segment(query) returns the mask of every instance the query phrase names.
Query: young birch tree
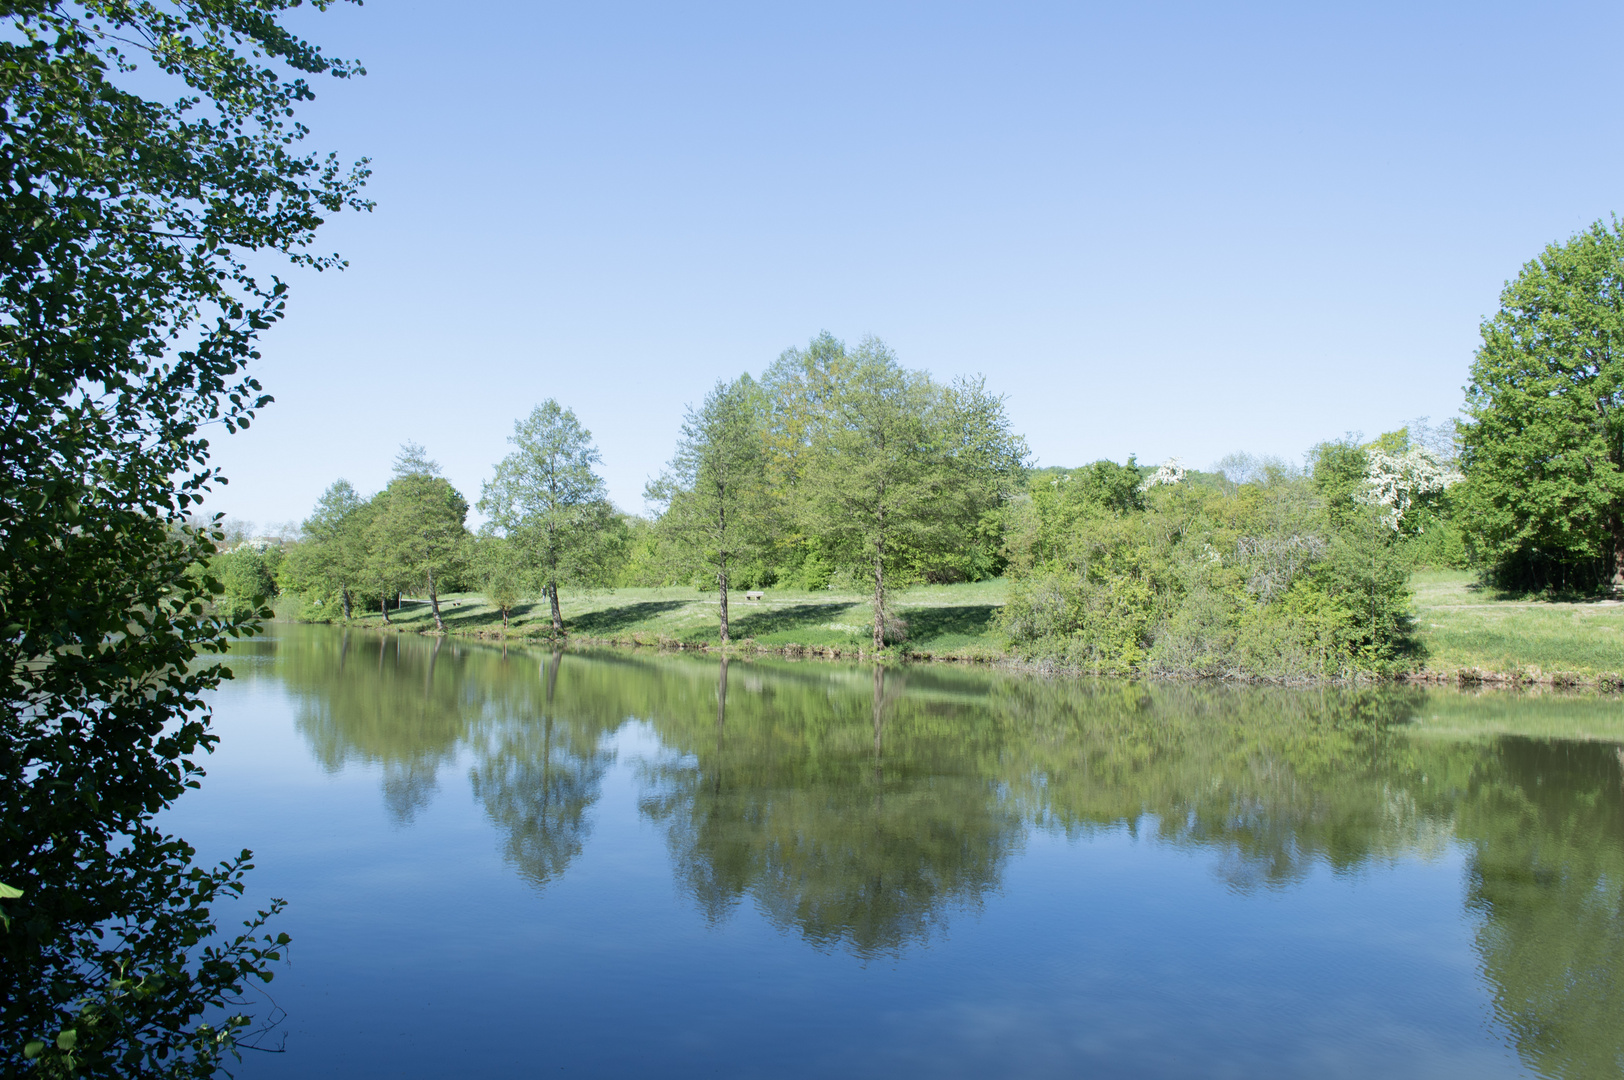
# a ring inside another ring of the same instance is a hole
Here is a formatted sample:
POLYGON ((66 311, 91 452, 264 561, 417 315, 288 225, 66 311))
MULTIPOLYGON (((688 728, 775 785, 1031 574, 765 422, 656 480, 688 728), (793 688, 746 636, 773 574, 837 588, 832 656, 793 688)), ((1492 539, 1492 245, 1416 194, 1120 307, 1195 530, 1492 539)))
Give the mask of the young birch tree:
POLYGON ((730 640, 728 597, 732 574, 740 562, 762 554, 771 536, 761 389, 747 374, 732 383, 718 382, 699 408, 688 408, 675 454, 666 472, 646 488, 648 501, 666 506, 660 522, 683 561, 714 575, 719 591, 719 633, 722 644, 730 640))
POLYGON ((550 602, 552 629, 556 635, 564 632, 558 592, 560 583, 596 585, 608 583, 610 558, 623 526, 606 498, 605 484, 593 469, 602 460, 588 430, 582 427, 573 412, 550 398, 517 424, 509 442, 516 448, 498 464, 494 477, 484 485, 479 507, 494 528, 524 549, 550 602))
POLYGON ((517 545, 508 538, 487 530, 473 539, 471 560, 474 574, 487 602, 500 611, 504 630, 508 629, 510 616, 519 599, 524 577, 524 570, 517 545))

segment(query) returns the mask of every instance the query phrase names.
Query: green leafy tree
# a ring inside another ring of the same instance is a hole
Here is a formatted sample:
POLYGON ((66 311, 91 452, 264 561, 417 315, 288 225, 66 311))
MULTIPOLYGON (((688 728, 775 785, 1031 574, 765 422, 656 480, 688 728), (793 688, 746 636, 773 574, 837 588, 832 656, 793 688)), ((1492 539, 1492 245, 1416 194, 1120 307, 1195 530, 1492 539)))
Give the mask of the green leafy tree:
POLYGON ((1003 570, 1007 512, 1022 488, 1030 453, 1024 438, 1013 431, 1005 405, 1005 397, 987 392, 984 377, 960 378, 944 389, 932 418, 943 458, 946 521, 952 533, 940 552, 934 554, 928 573, 939 578, 949 574, 962 579, 978 580, 990 577, 1003 570))
POLYGON ((772 541, 772 502, 769 495, 763 405, 759 386, 747 374, 731 383, 718 382, 698 408, 688 408, 675 454, 666 472, 647 486, 648 501, 665 506, 659 525, 671 538, 681 561, 714 576, 719 592, 719 637, 724 644, 729 641, 728 597, 731 580, 742 562, 761 559, 772 541))
POLYGON ((624 547, 625 526, 606 498, 606 487, 593 468, 602 460, 591 436, 571 411, 550 398, 517 423, 509 442, 516 448, 498 464, 493 478, 485 484, 479 508, 495 529, 518 545, 537 574, 550 603, 553 633, 564 632, 558 592, 560 583, 593 586, 611 583, 616 557, 624 547))
POLYGON ((1505 583, 1589 587, 1608 582, 1614 592, 1624 591, 1624 232, 1616 218, 1610 227, 1600 220, 1564 243, 1550 245, 1502 290, 1499 311, 1482 325, 1482 339, 1466 390, 1466 421, 1460 426, 1461 460, 1468 481, 1461 496, 1462 516, 1480 553, 1505 583))
MULTIPOLYGON (((836 559, 859 569, 872 584, 874 611, 873 642, 876 649, 905 635, 905 628, 889 610, 888 593, 898 578, 916 577, 932 568, 952 568, 958 555, 982 541, 994 551, 1002 547, 999 522, 988 520, 1017 490, 1027 455, 1024 441, 1011 432, 1002 398, 987 393, 982 381, 961 381, 944 390, 923 373, 904 369, 883 342, 871 338, 840 360, 826 390, 818 392, 819 411, 803 427, 807 444, 797 463, 795 485, 802 528, 836 559)), ((977 568, 967 562, 956 569, 962 574, 977 568)))
POLYGON ((525 570, 518 546, 506 537, 486 532, 473 539, 470 560, 476 580, 486 600, 501 611, 504 629, 508 628, 510 615, 520 598, 524 586, 525 570))
POLYGON ((935 389, 922 373, 905 371, 884 344, 870 338, 858 348, 849 376, 841 383, 812 441, 803 480, 809 530, 833 541, 850 564, 864 567, 873 587, 873 648, 901 638, 905 630, 888 610, 888 573, 903 566, 912 547, 930 546, 942 521, 944 475, 942 456, 929 419, 935 389))
POLYGON ((339 479, 324 492, 310 517, 303 523, 301 541, 291 546, 282 568, 280 579, 285 591, 296 592, 325 606, 335 601, 345 619, 351 618, 366 575, 368 533, 370 525, 369 507, 347 480, 339 479))
POLYGON ((263 613, 268 603, 278 595, 277 572, 282 561, 280 548, 258 546, 252 543, 244 543, 213 557, 209 567, 223 585, 223 594, 220 605, 229 618, 240 620, 253 618, 263 613))
POLYGON ((266 909, 245 936, 217 935, 214 901, 240 893, 248 854, 213 869, 193 866, 193 849, 155 826, 154 817, 202 776, 197 754, 212 747, 207 692, 229 673, 211 657, 252 626, 210 613, 219 580, 191 571, 223 538, 187 526, 187 516, 217 481, 205 431, 243 429, 270 399, 243 366, 257 357, 257 336, 282 316, 286 285, 255 276, 277 255, 319 270, 342 264, 308 250, 324 217, 359 200, 366 169, 302 151, 297 108, 314 95, 309 76, 359 74, 357 65, 332 60, 281 23, 297 0, 173 0, 169 4, 36 0, 5 6, 0 44, 0 631, 0 880, 12 891, 0 940, 0 1071, 8 1075, 213 1076, 247 1020, 237 1003, 249 982, 268 978, 279 945, 256 936, 266 909))
POLYGON ((397 458, 394 478, 379 497, 370 538, 380 577, 392 584, 425 588, 437 631, 445 631, 439 604, 439 591, 447 578, 461 571, 466 554, 468 502, 439 472, 438 465, 425 457, 421 446, 408 442, 397 458))

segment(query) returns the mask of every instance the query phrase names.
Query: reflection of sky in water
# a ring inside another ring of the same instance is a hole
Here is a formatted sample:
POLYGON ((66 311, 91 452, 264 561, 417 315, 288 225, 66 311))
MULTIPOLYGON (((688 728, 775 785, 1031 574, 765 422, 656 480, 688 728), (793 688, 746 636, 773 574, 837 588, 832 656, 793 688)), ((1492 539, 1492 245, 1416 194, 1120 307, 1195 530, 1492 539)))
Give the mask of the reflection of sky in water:
MULTIPOLYGON (((216 699, 222 744, 205 783, 169 819, 209 859, 252 846, 254 900, 283 895, 293 950, 270 992, 286 1012, 286 1055, 248 1055, 238 1075, 687 1074, 783 1075, 1482 1076, 1562 1073, 1617 1046, 1616 1034, 1556 1030, 1588 1051, 1517 1029, 1533 1015, 1599 1027, 1618 1013, 1535 1000, 1552 982, 1523 951, 1563 952, 1546 923, 1581 921, 1604 979, 1618 969, 1617 821, 1603 844, 1564 830, 1565 802, 1542 808, 1529 794, 1564 776, 1598 778, 1581 796, 1617 800, 1618 768, 1610 747, 1431 738, 1428 725, 1470 722, 1455 698, 1387 737, 1366 724, 1307 740, 1313 725, 1246 728, 1241 738, 1207 748, 1136 744, 1114 719, 1086 732, 1017 719, 996 730, 966 716, 987 675, 887 676, 876 753, 870 671, 823 665, 732 665, 725 722, 717 728, 716 661, 665 657, 651 671, 620 657, 564 656, 549 707, 546 655, 447 645, 432 659, 419 638, 397 643, 401 664, 351 638, 372 679, 347 699, 329 662, 336 634, 285 629, 216 699), (1592 874, 1588 899, 1528 884, 1554 865, 1592 874)), ((1140 700, 1141 722, 1174 722, 1140 700)))

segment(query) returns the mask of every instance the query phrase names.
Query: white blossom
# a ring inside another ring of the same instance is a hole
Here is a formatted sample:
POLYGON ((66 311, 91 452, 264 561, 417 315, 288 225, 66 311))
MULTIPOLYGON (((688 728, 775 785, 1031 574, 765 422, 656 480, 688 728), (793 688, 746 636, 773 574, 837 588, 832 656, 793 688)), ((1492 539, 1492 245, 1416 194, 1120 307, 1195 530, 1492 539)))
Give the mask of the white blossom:
POLYGON ((1186 471, 1178 457, 1172 457, 1163 463, 1154 474, 1145 480, 1140 486, 1140 491, 1147 491, 1153 487, 1161 485, 1176 485, 1184 480, 1186 471))
POLYGON ((1431 451, 1419 446, 1412 446, 1401 455, 1393 455, 1374 448, 1367 451, 1367 472, 1363 488, 1355 497, 1363 504, 1384 509, 1382 520, 1396 532, 1417 496, 1441 492, 1464 478, 1458 471, 1431 451))

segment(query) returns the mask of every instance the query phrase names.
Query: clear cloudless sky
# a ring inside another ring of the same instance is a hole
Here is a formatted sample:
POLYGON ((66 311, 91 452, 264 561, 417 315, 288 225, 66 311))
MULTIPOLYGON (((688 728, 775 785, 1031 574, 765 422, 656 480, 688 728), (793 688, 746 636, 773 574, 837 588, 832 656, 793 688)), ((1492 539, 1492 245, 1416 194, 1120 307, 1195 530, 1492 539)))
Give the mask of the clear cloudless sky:
POLYGON ((685 404, 825 329, 852 343, 871 333, 938 378, 982 372, 1043 464, 1074 465, 1105 457, 1206 465, 1235 449, 1296 459, 1317 440, 1455 414, 1479 331, 1505 281, 1544 246, 1624 208, 1618 60, 1624 5, 1600 3, 970 3, 670 4, 375 0, 297 16, 296 25, 334 54, 361 58, 369 74, 356 82, 323 81, 305 115, 315 147, 373 159, 375 213, 332 218, 317 245, 351 260, 344 273, 294 273, 289 317, 267 335, 257 373, 276 400, 249 432, 215 439, 215 457, 231 480, 208 507, 261 523, 302 519, 334 478, 377 491, 401 442, 418 440, 473 502, 519 417, 550 396, 573 409, 598 441, 612 499, 640 512, 644 482, 669 458, 685 404))

